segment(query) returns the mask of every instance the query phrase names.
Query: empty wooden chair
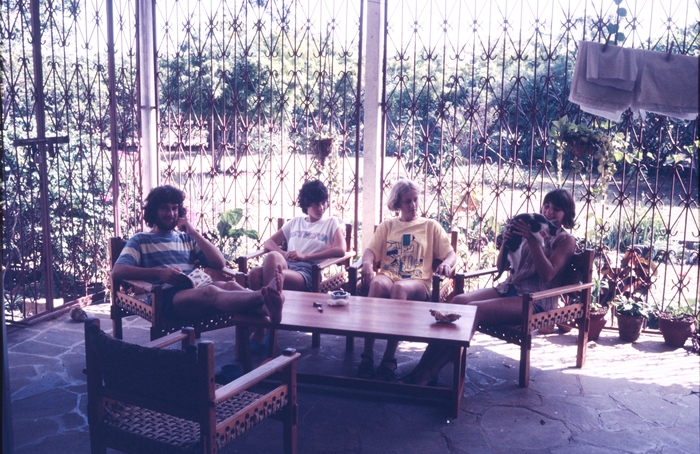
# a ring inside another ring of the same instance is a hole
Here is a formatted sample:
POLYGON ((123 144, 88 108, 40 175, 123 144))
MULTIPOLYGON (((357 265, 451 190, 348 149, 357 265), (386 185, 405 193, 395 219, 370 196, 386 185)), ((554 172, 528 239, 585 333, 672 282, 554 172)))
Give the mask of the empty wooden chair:
POLYGON ((276 414, 281 415, 284 427, 284 453, 296 453, 297 406, 296 399, 296 360, 300 355, 292 351, 270 361, 228 384, 217 389, 214 380, 214 348, 212 342, 203 342, 194 347, 194 329, 187 328, 142 346, 126 343, 107 335, 100 330, 98 318, 85 321, 85 342, 88 397, 88 420, 90 428, 91 449, 93 453, 105 453, 107 447, 130 453, 214 453, 265 419, 276 414), (276 373, 283 383, 263 395, 253 391, 253 386, 276 373), (181 341, 185 350, 161 348, 181 341))

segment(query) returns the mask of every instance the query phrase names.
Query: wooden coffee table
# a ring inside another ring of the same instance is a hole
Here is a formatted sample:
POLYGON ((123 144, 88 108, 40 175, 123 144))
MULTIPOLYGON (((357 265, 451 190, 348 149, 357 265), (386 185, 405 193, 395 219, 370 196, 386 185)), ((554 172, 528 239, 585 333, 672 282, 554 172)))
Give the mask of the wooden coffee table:
MULTIPOLYGON (((308 292, 284 291, 285 301, 281 323, 275 329, 347 336, 370 337, 419 342, 439 342, 456 346, 455 350, 453 379, 451 388, 407 384, 364 379, 345 376, 297 373, 298 382, 344 387, 447 400, 450 405, 452 419, 458 416, 465 381, 467 348, 474 332, 474 316, 477 308, 469 306, 435 303, 350 296, 347 305, 333 307, 328 304, 329 295, 308 292), (429 314, 430 309, 461 314, 461 318, 453 323, 439 323, 429 314), (313 305, 316 301, 322 303, 323 312, 313 305)), ((248 345, 248 327, 270 326, 258 318, 242 317, 237 329, 237 336, 239 360, 245 369, 249 369, 251 364, 248 345)))

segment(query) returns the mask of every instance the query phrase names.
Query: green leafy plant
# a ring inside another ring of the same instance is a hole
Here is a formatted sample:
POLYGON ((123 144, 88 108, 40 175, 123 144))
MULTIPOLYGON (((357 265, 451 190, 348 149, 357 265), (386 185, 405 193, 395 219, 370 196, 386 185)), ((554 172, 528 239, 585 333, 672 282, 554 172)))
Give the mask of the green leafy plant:
POLYGON ((684 321, 689 322, 695 320, 696 318, 691 307, 687 306, 672 306, 668 305, 664 311, 658 313, 658 317, 668 320, 679 321, 684 321))
POLYGON ((243 215, 242 209, 236 208, 224 212, 220 215, 217 227, 220 237, 225 238, 237 239, 242 236, 246 236, 252 239, 259 239, 259 235, 257 231, 249 229, 239 228, 236 227, 242 219, 243 215))
POLYGON ((630 316, 641 316, 645 318, 649 318, 649 308, 648 304, 644 302, 643 298, 639 295, 633 295, 629 297, 623 295, 619 295, 615 298, 616 310, 618 314, 630 316))
POLYGON ((624 33, 620 32, 620 18, 626 17, 627 13, 626 9, 618 6, 622 3, 622 0, 612 0, 618 7, 616 11, 616 19, 615 23, 608 23, 606 27, 608 34, 606 41, 608 44, 617 45, 618 41, 624 41, 625 37, 624 33))
POLYGON ((257 230, 248 229, 237 227, 243 217, 243 211, 239 208, 235 208, 221 213, 217 227, 219 238, 218 237, 219 246, 227 260, 232 260, 235 256, 243 236, 256 240, 260 239, 257 230))
POLYGON ((593 280, 594 286, 591 293, 591 303, 590 307, 591 311, 595 312, 602 311, 603 309, 607 310, 608 306, 607 302, 602 302, 600 297, 601 293, 605 293, 609 288, 608 280, 594 277, 593 280))

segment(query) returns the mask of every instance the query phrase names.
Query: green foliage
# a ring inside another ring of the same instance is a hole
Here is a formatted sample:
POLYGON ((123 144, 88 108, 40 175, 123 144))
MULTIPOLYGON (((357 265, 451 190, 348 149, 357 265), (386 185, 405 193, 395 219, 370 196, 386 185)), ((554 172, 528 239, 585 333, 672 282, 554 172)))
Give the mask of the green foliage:
POLYGON ((222 213, 219 218, 219 221, 217 225, 217 229, 221 238, 227 238, 235 240, 239 239, 242 235, 252 239, 259 239, 259 235, 257 231, 249 229, 239 228, 236 227, 243 218, 243 213, 241 208, 235 208, 222 213))
POLYGON ((641 316, 645 318, 649 317, 650 308, 640 295, 635 295, 630 296, 618 295, 615 299, 616 309, 618 314, 633 316, 641 316))
POLYGON ((608 306, 607 303, 601 303, 600 299, 601 294, 606 292, 609 288, 609 284, 607 279, 601 279, 595 276, 593 279, 594 286, 591 293, 591 305, 590 307, 591 311, 596 311, 608 306))
POLYGON ((235 208, 221 213, 217 226, 218 233, 218 237, 214 234, 210 233, 205 236, 219 247, 227 261, 233 262, 237 256, 237 252, 242 242, 242 237, 246 237, 257 240, 259 239, 259 235, 257 231, 238 227, 243 218, 243 211, 239 208, 235 208))
MULTIPOLYGON (((613 250, 618 250, 621 252, 636 244, 650 245, 653 244, 665 243, 668 237, 663 221, 657 217, 646 216, 641 219, 637 220, 637 224, 633 225, 629 219, 625 218, 619 223, 615 222, 609 229, 603 239, 603 244, 613 250)), ((599 226, 603 223, 603 219, 597 217, 596 222, 599 226)))
POLYGON ((698 318, 694 313, 692 307, 685 305, 674 305, 676 306, 668 305, 664 311, 658 314, 659 318, 663 318, 668 320, 681 321, 692 321, 698 318))

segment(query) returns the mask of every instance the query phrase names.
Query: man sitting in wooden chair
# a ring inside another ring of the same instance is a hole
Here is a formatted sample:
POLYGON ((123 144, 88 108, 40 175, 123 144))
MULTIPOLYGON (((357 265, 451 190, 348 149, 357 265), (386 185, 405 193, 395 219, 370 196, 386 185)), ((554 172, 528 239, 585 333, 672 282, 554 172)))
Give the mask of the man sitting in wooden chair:
POLYGON ((282 292, 284 278, 281 269, 277 269, 267 285, 256 291, 246 289, 234 281, 229 282, 205 280, 204 285, 197 285, 189 275, 195 270, 195 261, 214 269, 222 269, 226 263, 223 254, 194 228, 186 217, 186 210, 183 205, 184 193, 176 188, 167 185, 154 188, 146 198, 144 209, 144 220, 152 230, 138 233, 130 238, 119 256, 111 272, 112 280, 136 279, 166 284, 163 288, 163 303, 166 314, 189 317, 229 312, 254 313, 264 312, 274 325, 281 321, 284 298, 282 292))

